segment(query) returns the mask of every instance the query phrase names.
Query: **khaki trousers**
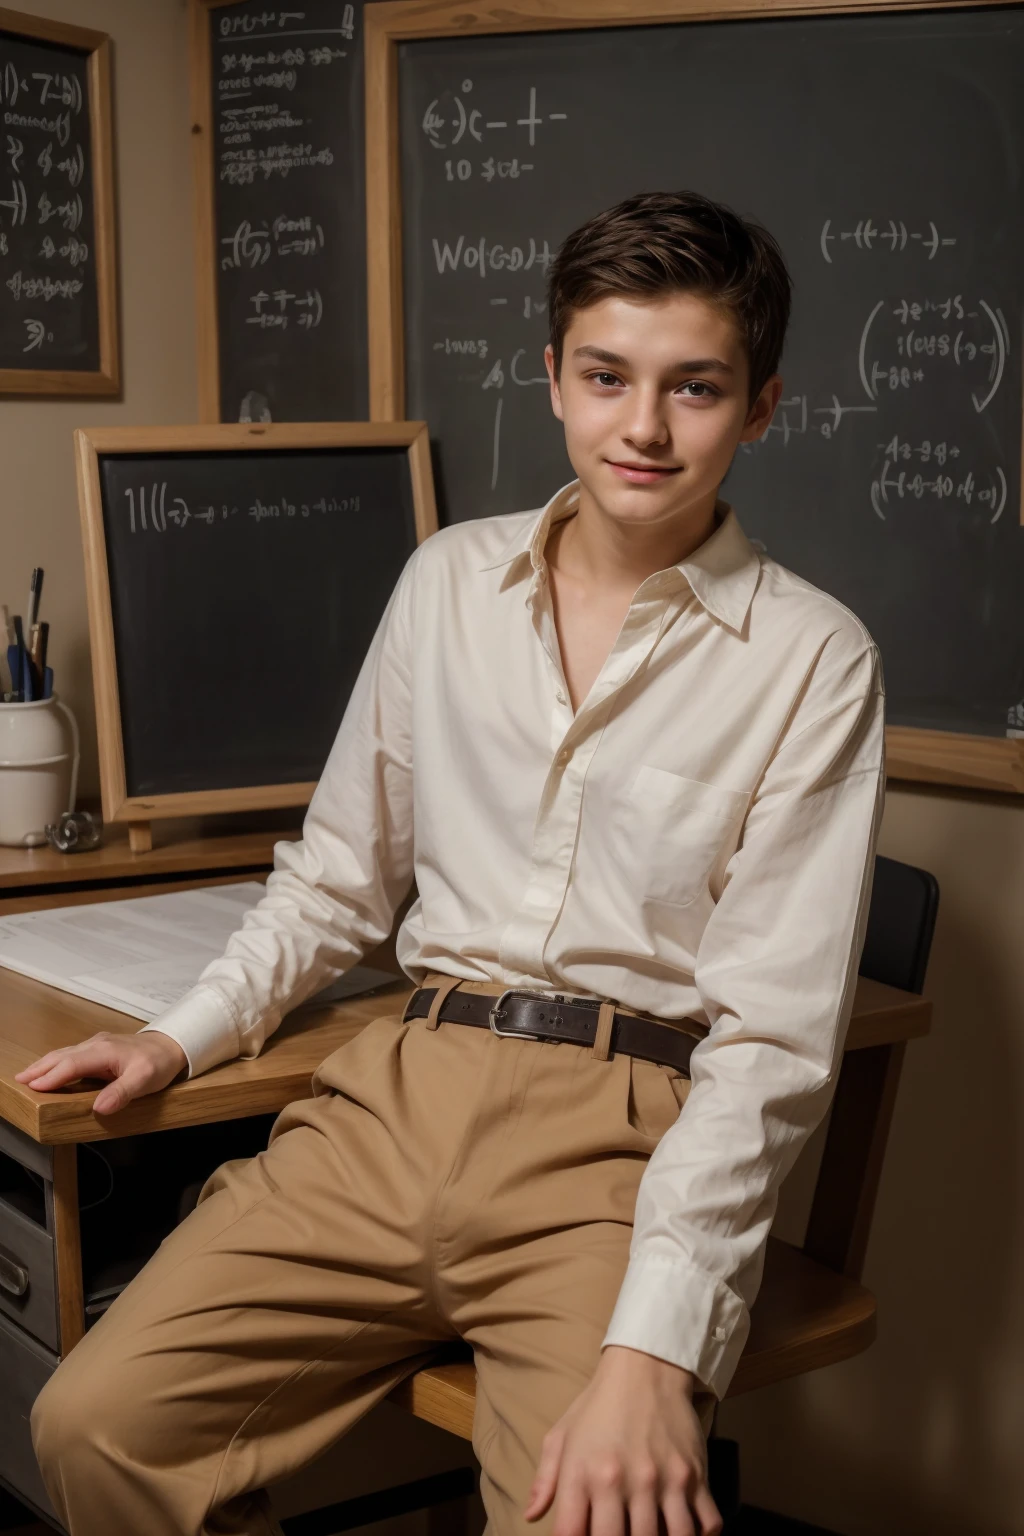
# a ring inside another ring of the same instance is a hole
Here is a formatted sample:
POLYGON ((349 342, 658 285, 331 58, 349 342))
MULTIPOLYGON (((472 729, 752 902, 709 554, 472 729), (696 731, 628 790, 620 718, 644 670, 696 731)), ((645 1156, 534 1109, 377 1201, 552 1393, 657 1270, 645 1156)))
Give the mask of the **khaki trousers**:
MULTIPOLYGON (((52 1501, 72 1536, 219 1536, 279 1532, 262 1489, 313 1460, 444 1343, 460 1337, 472 1345, 479 1379, 473 1439, 492 1534, 549 1531, 551 1515, 528 1528, 521 1517, 544 1435, 591 1379, 627 1261, 637 1188, 647 1160, 685 1101, 690 1081, 671 1070, 620 1055, 600 1061, 588 1047, 496 1037, 484 1029, 384 1015, 324 1062, 313 1078, 313 1098, 289 1105, 276 1120, 266 1152, 224 1165, 208 1180, 198 1205, 57 1370, 32 1412, 36 1450, 52 1501)), ((707 1433, 715 1400, 707 1393, 697 1406, 707 1433)), ((401 1444, 393 1460, 400 1481, 401 1444)))

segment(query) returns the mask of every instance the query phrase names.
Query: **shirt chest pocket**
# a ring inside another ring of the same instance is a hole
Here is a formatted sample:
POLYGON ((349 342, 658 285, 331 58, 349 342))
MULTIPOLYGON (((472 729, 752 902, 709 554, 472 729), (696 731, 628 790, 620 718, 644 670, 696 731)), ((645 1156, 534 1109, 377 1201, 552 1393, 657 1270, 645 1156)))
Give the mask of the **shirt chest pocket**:
POLYGON ((640 896, 685 906, 700 896, 716 860, 727 844, 731 851, 748 804, 747 794, 688 778, 657 767, 641 765, 629 789, 627 821, 640 896))

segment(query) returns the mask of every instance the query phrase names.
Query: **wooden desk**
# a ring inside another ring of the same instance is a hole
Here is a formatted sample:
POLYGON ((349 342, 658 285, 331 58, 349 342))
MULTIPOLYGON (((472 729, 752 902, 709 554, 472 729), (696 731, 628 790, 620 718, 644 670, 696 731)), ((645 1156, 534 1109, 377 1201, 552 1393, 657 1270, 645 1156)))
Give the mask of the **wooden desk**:
POLYGON ((54 906, 145 895, 265 875, 273 866, 273 847, 277 841, 297 839, 301 834, 301 813, 274 812, 240 818, 206 817, 154 824, 154 847, 138 854, 130 849, 127 826, 114 824, 104 827, 101 846, 88 852, 61 854, 46 845, 30 849, 0 847, 0 916, 54 906))

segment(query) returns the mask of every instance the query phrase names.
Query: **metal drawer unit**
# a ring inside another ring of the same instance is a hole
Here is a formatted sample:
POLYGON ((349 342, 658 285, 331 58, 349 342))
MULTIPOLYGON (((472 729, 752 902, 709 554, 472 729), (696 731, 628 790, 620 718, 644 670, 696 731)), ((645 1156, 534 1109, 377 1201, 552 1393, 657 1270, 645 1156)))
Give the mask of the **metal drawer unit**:
POLYGON ((38 1144, 13 1127, 0 1120, 0 1180, 5 1172, 16 1171, 27 1182, 26 1187, 37 1190, 38 1209, 29 1214, 15 1204, 16 1194, 3 1186, 11 1179, 0 1182, 0 1315, 8 1317, 54 1351, 60 1348, 54 1228, 52 1149, 38 1144))
POLYGON ((50 1521, 56 1521, 55 1513, 46 1493, 31 1442, 30 1415, 34 1401, 56 1368, 57 1356, 41 1346, 23 1332, 0 1319, 0 1419, 0 1479, 16 1492, 19 1498, 30 1503, 50 1521))

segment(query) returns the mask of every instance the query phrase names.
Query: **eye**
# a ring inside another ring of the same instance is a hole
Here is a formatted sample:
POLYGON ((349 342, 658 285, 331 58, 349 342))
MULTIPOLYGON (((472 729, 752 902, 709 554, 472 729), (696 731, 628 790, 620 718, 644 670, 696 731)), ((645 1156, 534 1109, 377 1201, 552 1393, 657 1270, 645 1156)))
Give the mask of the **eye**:
POLYGON ((587 377, 598 384, 603 388, 613 387, 621 383, 620 377, 609 371, 606 370, 590 373, 587 377))
POLYGON ((696 391, 696 393, 691 393, 688 397, 692 399, 706 399, 715 398, 719 392, 703 380, 690 380, 680 387, 685 391, 696 391))

